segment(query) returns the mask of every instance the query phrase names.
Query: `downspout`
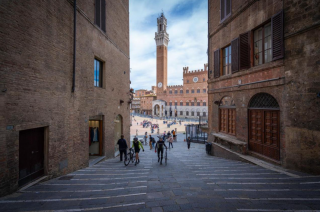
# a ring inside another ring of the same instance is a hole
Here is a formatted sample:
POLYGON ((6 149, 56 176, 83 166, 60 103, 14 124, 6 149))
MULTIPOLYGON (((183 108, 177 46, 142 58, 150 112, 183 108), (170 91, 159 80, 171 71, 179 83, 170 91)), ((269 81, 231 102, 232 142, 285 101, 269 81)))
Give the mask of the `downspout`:
POLYGON ((72 89, 72 93, 74 93, 75 89, 75 76, 76 60, 76 21, 77 5, 76 0, 74 0, 74 32, 73 49, 73 72, 72 89))
POLYGON ((209 1, 211 0, 208 0, 208 35, 207 34, 208 38, 208 46, 207 50, 208 62, 208 69, 207 67, 208 71, 207 69, 208 73, 208 82, 210 78, 210 56, 209 58, 210 52, 210 38, 209 33, 210 35, 209 30, 209 12, 210 8, 209 7, 210 7, 209 3, 210 5, 209 1))

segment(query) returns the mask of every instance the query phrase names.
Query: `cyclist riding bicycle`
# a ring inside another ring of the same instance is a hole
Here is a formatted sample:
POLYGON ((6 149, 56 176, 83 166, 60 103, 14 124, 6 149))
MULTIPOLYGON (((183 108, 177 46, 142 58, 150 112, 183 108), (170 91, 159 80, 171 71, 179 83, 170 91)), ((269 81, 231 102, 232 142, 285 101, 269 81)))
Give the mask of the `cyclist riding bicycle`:
POLYGON ((133 141, 132 147, 134 148, 136 155, 136 160, 135 165, 140 162, 139 158, 140 146, 143 150, 144 151, 143 145, 141 143, 138 139, 138 138, 135 137, 133 141))
POLYGON ((158 153, 158 163, 159 161, 161 166, 162 164, 163 154, 163 150, 164 150, 163 146, 165 146, 167 150, 167 147, 164 142, 162 138, 160 137, 156 144, 156 150, 158 153), (160 156, 160 152, 161 154, 161 159, 160 156))

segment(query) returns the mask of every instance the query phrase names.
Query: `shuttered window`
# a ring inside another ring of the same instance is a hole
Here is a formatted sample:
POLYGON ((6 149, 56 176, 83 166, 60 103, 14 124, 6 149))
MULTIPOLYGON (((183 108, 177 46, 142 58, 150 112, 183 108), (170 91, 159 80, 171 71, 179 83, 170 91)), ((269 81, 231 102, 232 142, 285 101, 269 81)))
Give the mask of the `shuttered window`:
POLYGON ((105 0, 95 0, 95 24, 105 32, 106 32, 106 5, 105 0))
POLYGON ((191 102, 191 106, 194 106, 194 102, 191 102))
POLYGON ((183 106, 183 102, 180 102, 180 106, 183 106))
POLYGON ((220 0, 220 11, 221 17, 220 17, 221 19, 219 20, 223 21, 231 15, 231 0, 220 0))
POLYGON ((200 106, 200 102, 197 102, 197 106, 200 106))
POLYGON ((272 60, 275 60, 280 59, 284 57, 284 47, 283 28, 283 11, 280 11, 280 12, 274 15, 271 19, 272 38, 272 60))
POLYGON ((240 70, 242 69, 246 69, 250 68, 250 32, 245 32, 247 33, 241 34, 239 36, 239 66, 240 70))
POLYGON ((206 102, 203 102, 203 106, 206 106, 206 102))
POLYGON ((234 39, 231 43, 231 59, 232 57, 231 64, 231 72, 234 73, 238 72, 239 70, 239 47, 238 43, 239 39, 238 38, 234 39))
POLYGON ((219 49, 215 51, 214 54, 214 77, 216 78, 220 77, 220 49, 219 49))
POLYGON ((189 106, 189 102, 186 102, 186 106, 189 106))
POLYGON ((227 47, 222 49, 222 75, 227 75, 231 74, 231 46, 227 46, 227 47))
POLYGON ((271 61, 272 48, 271 41, 271 23, 269 23, 259 28, 253 32, 254 40, 253 39, 254 62, 254 66, 269 62, 271 61))

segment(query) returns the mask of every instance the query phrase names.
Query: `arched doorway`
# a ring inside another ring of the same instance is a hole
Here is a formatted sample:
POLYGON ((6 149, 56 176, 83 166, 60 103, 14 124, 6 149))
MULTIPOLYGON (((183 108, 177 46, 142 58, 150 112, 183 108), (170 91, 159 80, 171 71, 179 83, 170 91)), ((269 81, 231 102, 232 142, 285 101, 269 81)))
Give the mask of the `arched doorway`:
POLYGON ((279 105, 277 101, 274 97, 269 94, 265 93, 258 93, 252 97, 249 103, 248 109, 249 139, 248 145, 250 150, 256 152, 260 154, 276 160, 280 160, 280 109, 279 105))
POLYGON ((123 134, 123 122, 122 117, 121 115, 117 115, 117 116, 114 121, 114 156, 117 157, 115 156, 119 155, 119 146, 117 145, 117 141, 121 138, 121 134, 123 134))

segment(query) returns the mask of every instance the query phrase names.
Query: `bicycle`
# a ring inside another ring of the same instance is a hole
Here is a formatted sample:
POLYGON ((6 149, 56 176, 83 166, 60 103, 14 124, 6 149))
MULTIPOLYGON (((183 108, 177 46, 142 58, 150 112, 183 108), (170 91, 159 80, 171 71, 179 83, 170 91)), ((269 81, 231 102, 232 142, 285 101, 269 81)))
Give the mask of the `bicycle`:
POLYGON ((124 160, 124 164, 125 166, 129 165, 130 161, 132 161, 132 163, 135 163, 136 158, 135 160, 135 158, 134 151, 131 147, 129 150, 129 154, 128 152, 126 159, 124 160))

